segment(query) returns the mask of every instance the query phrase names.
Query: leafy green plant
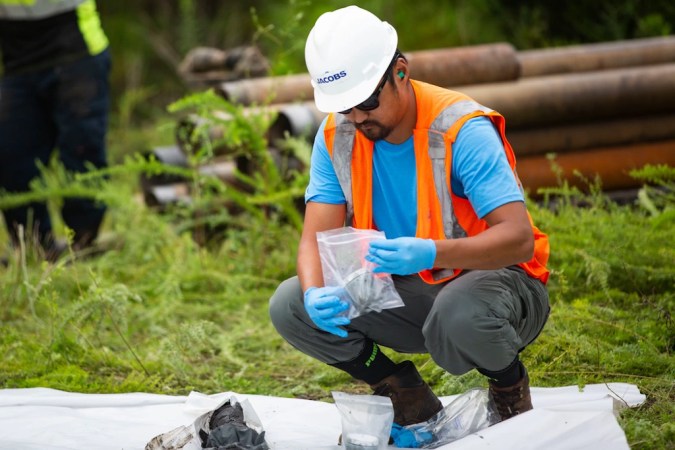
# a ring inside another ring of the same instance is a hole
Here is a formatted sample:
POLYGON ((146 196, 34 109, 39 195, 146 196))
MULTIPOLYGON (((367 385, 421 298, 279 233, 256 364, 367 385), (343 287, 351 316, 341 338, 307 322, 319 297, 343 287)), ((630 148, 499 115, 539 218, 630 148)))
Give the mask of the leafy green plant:
POLYGON ((587 181, 588 194, 561 181, 558 187, 541 190, 545 194, 543 206, 530 205, 534 220, 550 236, 552 277, 548 283, 552 301, 552 313, 547 326, 537 341, 525 351, 523 357, 531 372, 532 382, 541 385, 558 385, 571 382, 581 384, 614 381, 635 382, 648 397, 648 402, 636 410, 625 410, 620 419, 632 448, 656 449, 667 448, 672 442, 672 428, 669 423, 675 412, 672 400, 675 372, 672 353, 675 348, 675 325, 672 318, 675 310, 675 252, 672 246, 663 244, 672 240, 675 221, 666 219, 674 205, 672 191, 673 169, 665 166, 646 167, 631 174, 650 184, 643 187, 636 205, 616 205, 603 194, 598 180, 587 181))
POLYGON ((649 212, 654 219, 656 226, 662 225, 666 226, 675 219, 675 168, 664 165, 648 165, 640 169, 631 171, 631 176, 641 180, 646 183, 640 190, 638 194, 638 201, 639 205, 649 212))
MULTIPOLYGON (((235 170, 236 180, 242 184, 243 188, 211 183, 210 187, 216 188, 213 192, 219 199, 226 198, 234 202, 239 207, 259 220, 265 221, 271 218, 285 218, 299 230, 302 224, 302 218, 294 201, 303 195, 306 176, 296 171, 284 172, 290 154, 281 155, 281 163, 276 161, 269 147, 265 134, 275 117, 274 113, 263 108, 257 113, 238 105, 230 103, 211 90, 188 96, 168 106, 171 113, 193 113, 199 120, 197 126, 189 131, 190 136, 184 136, 185 141, 198 143, 188 148, 191 165, 197 167, 212 160, 218 148, 225 148, 230 157, 242 161, 249 167, 248 171, 235 170), (214 138, 211 133, 213 129, 218 129, 218 136, 214 138)), ((199 201, 202 197, 208 204, 210 192, 201 185, 206 178, 195 175, 193 186, 193 191, 197 200, 196 206, 203 209, 206 205, 199 201)))
POLYGON ((304 49, 304 37, 306 33, 303 26, 306 18, 306 10, 310 2, 306 0, 288 0, 288 4, 284 5, 283 12, 292 14, 285 20, 278 21, 278 14, 275 18, 275 22, 283 25, 278 26, 274 23, 264 24, 259 15, 257 8, 251 7, 250 12, 255 31, 252 40, 254 44, 259 43, 266 49, 272 63, 271 75, 282 75, 304 71, 304 67, 298 66, 298 62, 302 60, 302 56, 304 49))

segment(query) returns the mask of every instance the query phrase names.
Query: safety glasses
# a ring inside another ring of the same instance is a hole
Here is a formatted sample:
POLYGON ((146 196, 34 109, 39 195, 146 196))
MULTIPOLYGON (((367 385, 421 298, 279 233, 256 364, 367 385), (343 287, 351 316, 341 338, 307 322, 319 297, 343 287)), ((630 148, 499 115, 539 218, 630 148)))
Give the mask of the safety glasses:
MULTIPOLYGON (((376 88, 374 92, 365 100, 359 104, 353 107, 362 111, 370 111, 375 109, 379 107, 379 97, 386 83, 390 76, 391 68, 393 64, 398 58, 400 54, 396 52, 392 60, 386 70, 383 78, 376 88)), ((338 112, 341 114, 349 114, 353 108, 351 108, 338 112)))

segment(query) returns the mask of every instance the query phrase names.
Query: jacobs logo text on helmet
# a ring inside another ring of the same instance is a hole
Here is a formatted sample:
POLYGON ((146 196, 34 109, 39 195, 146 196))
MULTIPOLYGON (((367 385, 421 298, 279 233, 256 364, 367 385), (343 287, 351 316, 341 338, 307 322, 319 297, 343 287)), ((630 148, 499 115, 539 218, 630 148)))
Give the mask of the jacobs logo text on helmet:
POLYGON ((340 71, 340 72, 324 77, 317 78, 317 83, 319 84, 328 83, 339 80, 339 79, 347 76, 347 72, 344 70, 340 71))

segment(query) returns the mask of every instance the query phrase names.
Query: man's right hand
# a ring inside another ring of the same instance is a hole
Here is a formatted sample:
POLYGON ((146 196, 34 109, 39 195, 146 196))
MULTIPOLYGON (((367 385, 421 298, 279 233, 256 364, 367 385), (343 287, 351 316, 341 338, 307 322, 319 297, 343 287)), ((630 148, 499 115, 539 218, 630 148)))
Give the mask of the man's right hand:
POLYGON ((339 326, 349 325, 350 321, 347 317, 339 315, 343 312, 349 309, 349 304, 345 301, 339 299, 338 294, 344 291, 342 287, 309 287, 304 294, 304 302, 305 308, 309 316, 318 328, 332 334, 342 337, 346 337, 348 332, 339 326))

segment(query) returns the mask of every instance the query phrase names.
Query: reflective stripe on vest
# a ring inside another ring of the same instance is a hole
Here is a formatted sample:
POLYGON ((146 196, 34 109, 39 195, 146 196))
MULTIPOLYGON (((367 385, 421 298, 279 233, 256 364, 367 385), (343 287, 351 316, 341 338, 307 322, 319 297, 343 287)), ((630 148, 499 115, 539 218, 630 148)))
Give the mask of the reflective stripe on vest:
MULTIPOLYGON (((446 237, 457 238, 467 237, 467 232, 461 226, 455 215, 450 192, 445 164, 447 151, 444 139, 445 133, 463 117, 476 111, 487 113, 492 112, 492 110, 472 100, 463 100, 453 104, 441 112, 432 123, 428 133, 429 142, 428 155, 431 160, 435 190, 441 206, 444 233, 446 237)), ((439 269, 430 273, 432 278, 437 281, 456 275, 456 271, 452 269, 439 269)))
POLYGON ((97 10, 95 0, 86 0, 77 7, 78 24, 84 40, 87 46, 90 55, 96 55, 104 51, 108 46, 108 40, 102 28, 97 10))
POLYGON ((352 123, 346 120, 342 114, 333 114, 332 116, 336 123, 336 130, 331 158, 336 175, 345 197, 347 204, 347 208, 346 221, 347 225, 351 225, 353 221, 354 209, 352 190, 351 163, 352 157, 352 152, 356 129, 352 123))
POLYGON ((494 111, 472 100, 462 100, 450 106, 441 112, 432 123, 429 132, 429 156, 432 162, 432 167, 436 192, 441 206, 445 235, 455 238, 466 237, 467 233, 458 222, 453 210, 452 200, 450 194, 451 190, 447 183, 445 163, 447 150, 444 140, 445 133, 463 117, 477 111, 489 113, 494 111))
POLYGON ((108 46, 109 42, 102 28, 95 1, 94 0, 0 0, 0 18, 12 20, 37 20, 42 19, 71 11, 75 11, 80 32, 90 55, 96 55, 104 51, 108 46))

